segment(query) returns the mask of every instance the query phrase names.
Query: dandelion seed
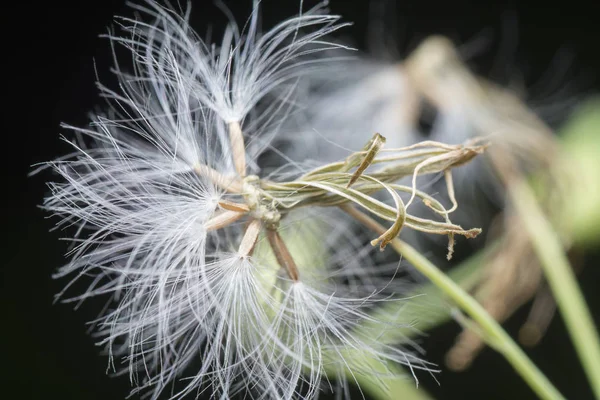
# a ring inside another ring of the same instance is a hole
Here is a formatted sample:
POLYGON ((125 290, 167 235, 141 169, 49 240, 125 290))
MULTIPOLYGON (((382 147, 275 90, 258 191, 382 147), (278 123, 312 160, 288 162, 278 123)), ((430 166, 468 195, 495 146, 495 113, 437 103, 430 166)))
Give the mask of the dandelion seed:
MULTIPOLYGON (((256 398, 315 398, 329 370, 343 383, 345 370, 361 371, 359 366, 346 364, 344 354, 347 349, 361 351, 381 359, 429 369, 419 358, 399 349, 379 346, 373 335, 353 332, 369 316, 366 310, 386 299, 376 278, 370 279, 372 263, 357 254, 362 246, 352 241, 329 243, 323 225, 338 226, 329 237, 341 237, 347 226, 326 212, 319 214, 286 212, 288 205, 262 188, 263 181, 252 174, 259 172, 258 157, 269 145, 295 87, 293 81, 321 61, 309 57, 312 53, 341 46, 327 42, 323 37, 341 27, 338 16, 325 15, 323 5, 281 23, 265 34, 258 31, 258 1, 244 31, 230 24, 219 47, 204 43, 190 28, 187 16, 181 17, 151 1, 133 7, 155 20, 151 23, 120 18, 125 35, 107 34, 112 44, 125 46, 133 55, 134 73, 127 74, 115 59, 115 72, 121 83, 119 92, 98 85, 112 107, 106 115, 97 115, 89 129, 66 126, 84 139, 72 143, 73 154, 49 164, 63 181, 51 184, 44 208, 61 219, 56 228, 76 228, 69 262, 55 276, 92 279, 86 293, 69 297, 61 292, 57 298, 78 302, 99 295, 111 296, 106 312, 94 322, 100 345, 106 346, 114 368, 128 375, 138 391, 155 400, 168 389, 173 400, 207 390, 224 399, 242 392, 256 398), (354 256, 335 269, 326 261, 340 259, 340 254, 354 256), (284 232, 290 227, 297 233, 295 242, 284 232), (259 102, 266 100, 276 106, 258 107, 259 102), (324 250, 315 252, 315 239, 324 250), (346 284, 337 287, 335 277, 346 284)), ((302 203, 303 195, 297 199, 291 194, 290 203, 302 203)))

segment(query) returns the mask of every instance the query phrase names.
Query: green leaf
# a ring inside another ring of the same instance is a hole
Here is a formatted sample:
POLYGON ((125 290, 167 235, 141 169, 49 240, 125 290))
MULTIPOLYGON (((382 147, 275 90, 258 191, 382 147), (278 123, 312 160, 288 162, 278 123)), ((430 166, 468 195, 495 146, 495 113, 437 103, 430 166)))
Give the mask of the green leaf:
POLYGON ((570 163, 569 167, 575 171, 575 180, 573 184, 564 218, 571 224, 573 238, 576 243, 585 246, 596 246, 600 241, 600 97, 589 101, 579 108, 571 117, 567 123, 561 130, 561 141, 570 163))

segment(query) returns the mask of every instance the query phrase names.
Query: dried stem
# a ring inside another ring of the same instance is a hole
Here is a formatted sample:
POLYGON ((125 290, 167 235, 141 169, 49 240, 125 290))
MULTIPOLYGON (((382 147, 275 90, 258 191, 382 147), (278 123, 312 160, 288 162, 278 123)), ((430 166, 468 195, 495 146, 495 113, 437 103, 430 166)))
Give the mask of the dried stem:
POLYGON ((363 157, 361 162, 354 174, 352 176, 346 187, 347 189, 354 184, 368 167, 371 165, 375 157, 386 142, 386 138, 378 133, 376 133, 363 149, 363 150, 367 152, 363 157))
POLYGON ((234 177, 228 177, 205 165, 198 164, 194 166, 194 170, 198 175, 206 178, 219 187, 231 193, 239 194, 242 190, 242 185, 238 178, 234 177))
POLYGON ((281 267, 285 269, 287 273, 291 280, 295 282, 299 281, 299 272, 297 266, 294 261, 292 256, 280 235, 275 229, 267 229, 267 237, 269 241, 271 247, 276 258, 281 267))
POLYGON ((238 220, 243 217, 246 213, 234 211, 228 211, 230 210, 219 213, 208 221, 205 226, 207 231, 217 230, 225 227, 238 220))
POLYGON ((246 213, 250 211, 250 207, 247 205, 242 203, 238 203, 232 202, 225 200, 220 200, 218 204, 222 208, 226 210, 238 212, 246 213))
MULTIPOLYGON (((413 191, 410 198, 405 207, 408 208, 416 196, 416 181, 420 171, 427 166, 448 162, 443 169, 445 173, 452 167, 460 166, 469 161, 484 150, 486 146, 482 146, 479 148, 469 148, 460 146, 462 147, 443 154, 431 157, 426 159, 417 165, 413 171, 412 182, 413 191)), ((453 190, 452 181, 450 178, 450 185, 448 189, 449 193, 452 189, 451 199, 453 199, 453 190)), ((455 205, 455 199, 452 204, 455 205)))
POLYGON ((239 247, 238 252, 240 256, 245 257, 251 255, 253 251, 259 236, 262 229, 262 222, 257 219, 253 219, 247 227, 239 247))
POLYGON ((531 347, 539 343, 550 323, 556 311, 556 303, 554 300, 551 290, 545 287, 538 291, 535 297, 528 318, 519 331, 519 341, 525 346, 531 347))
POLYGON ((455 193, 453 181, 452 174, 450 170, 445 170, 444 173, 447 189, 448 195, 452 204, 452 208, 446 211, 447 215, 448 214, 454 211, 458 208, 458 204, 455 195, 455 193))
MULTIPOLYGON (((485 269, 485 275, 473 295, 482 305, 498 322, 502 323, 531 298, 537 289, 543 277, 542 272, 536 260, 532 258, 530 244, 522 225, 517 219, 513 218, 505 223, 506 227, 499 249, 495 251, 493 256, 483 262, 483 269, 485 269)), ((459 336, 446 358, 448 366, 455 370, 459 370, 467 368, 483 347, 481 337, 475 333, 465 329, 459 336)))
POLYGON ((246 165, 245 148, 245 144, 241 127, 240 123, 236 121, 237 122, 230 122, 228 125, 230 141, 231 141, 233 155, 233 159, 236 170, 241 178, 246 175, 246 165))

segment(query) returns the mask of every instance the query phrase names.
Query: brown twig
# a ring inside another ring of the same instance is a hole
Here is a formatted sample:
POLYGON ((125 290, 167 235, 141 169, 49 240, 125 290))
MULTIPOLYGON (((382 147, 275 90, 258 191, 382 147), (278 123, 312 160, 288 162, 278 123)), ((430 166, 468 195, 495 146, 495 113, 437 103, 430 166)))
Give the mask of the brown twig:
POLYGON ((236 170, 240 177, 245 177, 246 173, 246 168, 245 145, 242 130, 239 122, 232 122, 228 124, 229 134, 230 139, 232 147, 233 159, 236 170))
POLYGON ((274 254, 280 266, 285 269, 290 279, 295 282, 299 281, 299 272, 297 266, 294 261, 292 256, 280 235, 275 229, 267 229, 267 237, 274 254))

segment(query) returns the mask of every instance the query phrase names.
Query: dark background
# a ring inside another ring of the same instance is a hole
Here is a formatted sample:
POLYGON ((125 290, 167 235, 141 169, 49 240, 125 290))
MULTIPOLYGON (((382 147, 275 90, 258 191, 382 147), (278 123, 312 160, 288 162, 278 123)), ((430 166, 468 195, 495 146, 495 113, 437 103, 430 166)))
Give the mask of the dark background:
MULTIPOLYGON (((132 15, 122 0, 73 2, 57 1, 34 3, 16 2, 3 5, 2 68, 5 72, 3 78, 2 143, 4 150, 2 161, 2 268, 0 321, 1 371, 0 399, 123 399, 129 391, 128 378, 111 379, 105 375, 106 362, 86 332, 86 322, 95 316, 94 304, 74 312, 69 305, 52 305, 53 296, 66 282, 54 282, 49 276, 62 262, 66 245, 58 241, 59 233, 47 233, 53 223, 36 207, 44 198, 46 174, 27 179, 31 164, 53 159, 67 150, 59 140, 59 122, 83 126, 87 121, 87 113, 100 103, 94 84, 94 62, 102 80, 110 84, 110 51, 107 40, 97 38, 111 22, 114 15, 132 15)), ((589 94, 599 88, 596 72, 600 70, 598 43, 600 39, 599 8, 578 0, 540 7, 524 2, 513 4, 505 2, 427 1, 406 0, 391 4, 384 10, 388 47, 404 54, 430 33, 442 33, 485 50, 472 60, 473 67, 503 83, 522 82, 531 87, 536 104, 589 94), (482 40, 488 40, 486 47, 476 46, 482 40)), ((533 394, 500 356, 486 349, 467 373, 444 371, 438 376, 440 387, 429 376, 421 376, 421 383, 439 399, 533 399, 533 394)), ((585 400, 593 398, 561 321, 557 316, 540 346, 529 351, 530 356, 569 399, 585 400)), ((343 34, 360 48, 368 47, 369 1, 331 0, 331 8, 356 24, 343 34)), ((581 283, 590 305, 596 310, 600 309, 600 296, 597 291, 600 275, 597 267, 600 253, 596 250, 586 254, 586 267, 581 274, 581 283)), ((444 352, 450 347, 459 329, 454 323, 433 331, 425 343, 429 360, 442 365, 444 352)), ((209 22, 218 27, 225 20, 210 0, 193 1, 193 21, 199 32, 205 32, 209 22)), ((265 0, 263 6, 265 27, 297 11, 297 1, 265 0)), ((240 21, 249 14, 251 0, 226 1, 240 21)), ((526 315, 526 310, 512 317, 507 326, 514 334, 526 315)), ((567 101, 563 110, 554 116, 553 122, 559 121, 568 112, 567 101)))

